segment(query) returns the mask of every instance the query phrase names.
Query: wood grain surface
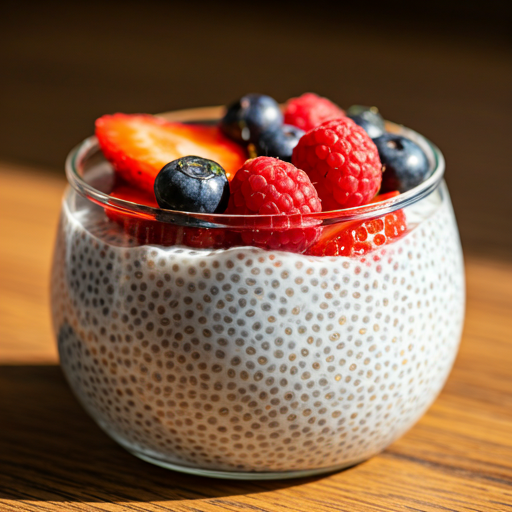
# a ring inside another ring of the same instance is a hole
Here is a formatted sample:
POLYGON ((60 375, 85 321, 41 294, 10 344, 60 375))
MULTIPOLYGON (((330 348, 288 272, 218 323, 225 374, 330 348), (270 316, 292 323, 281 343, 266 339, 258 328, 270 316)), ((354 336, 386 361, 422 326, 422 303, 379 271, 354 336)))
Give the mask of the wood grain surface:
POLYGON ((512 265, 467 256, 467 318, 460 352, 453 371, 440 397, 415 427, 383 453, 355 467, 327 476, 278 482, 234 482, 188 476, 149 465, 128 454, 103 433, 78 405, 60 371, 50 327, 48 300, 49 266, 64 180, 27 168, 0 165, 0 511, 250 511, 440 511, 504 511, 512 509, 512 265))

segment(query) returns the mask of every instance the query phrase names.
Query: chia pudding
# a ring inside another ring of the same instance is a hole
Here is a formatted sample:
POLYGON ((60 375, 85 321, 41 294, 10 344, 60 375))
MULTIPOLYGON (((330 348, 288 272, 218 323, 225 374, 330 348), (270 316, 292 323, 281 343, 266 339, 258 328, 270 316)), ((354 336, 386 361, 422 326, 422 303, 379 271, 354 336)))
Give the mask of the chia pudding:
POLYGON ((462 256, 454 217, 446 187, 443 183, 419 200, 402 205, 409 229, 402 237, 362 257, 316 256, 244 246, 212 250, 141 243, 105 214, 104 208, 69 187, 63 202, 52 273, 52 313, 62 368, 76 396, 96 422, 113 438, 137 456, 167 467, 215 476, 269 478, 310 474, 348 466, 377 454, 410 428, 433 402, 447 378, 457 352, 464 315, 464 284, 462 256))

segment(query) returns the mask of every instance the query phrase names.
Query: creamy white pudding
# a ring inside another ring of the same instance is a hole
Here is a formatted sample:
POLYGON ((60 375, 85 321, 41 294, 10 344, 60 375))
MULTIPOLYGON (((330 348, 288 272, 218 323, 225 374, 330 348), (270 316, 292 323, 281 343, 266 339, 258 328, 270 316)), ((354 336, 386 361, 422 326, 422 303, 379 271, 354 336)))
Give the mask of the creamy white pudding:
POLYGON ((347 466, 381 451, 416 422, 441 390, 456 356, 464 315, 464 280, 459 238, 445 186, 405 209, 409 230, 402 238, 360 258, 316 257, 244 247, 213 251, 139 244, 105 216, 104 210, 69 190, 64 200, 52 276, 52 310, 62 367, 76 395, 102 428, 130 451, 153 462, 192 471, 259 472, 266 474, 301 471, 313 473, 328 468, 347 466))

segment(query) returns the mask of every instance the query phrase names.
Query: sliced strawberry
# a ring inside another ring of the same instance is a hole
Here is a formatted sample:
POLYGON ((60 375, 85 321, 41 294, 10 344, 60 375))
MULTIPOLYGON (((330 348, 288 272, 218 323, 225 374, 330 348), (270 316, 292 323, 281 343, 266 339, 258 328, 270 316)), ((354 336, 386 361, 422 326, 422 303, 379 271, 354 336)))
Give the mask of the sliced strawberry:
POLYGON ((399 191, 395 190, 396 191, 391 191, 383 194, 379 194, 374 197, 370 202, 371 204, 385 201, 394 197, 396 197, 401 194, 400 193, 399 191))
MULTIPOLYGON (((141 243, 164 245, 172 245, 175 237, 174 230, 174 226, 163 224, 142 215, 126 212, 111 208, 106 208, 105 211, 107 216, 112 220, 121 225, 126 233, 135 238, 141 243)), ((111 197, 117 198, 143 205, 154 207, 158 207, 154 194, 138 189, 128 184, 118 183, 110 194, 111 197)))
POLYGON ((113 165, 119 176, 126 181, 152 194, 155 177, 164 165, 180 157, 192 155, 214 160, 224 168, 229 179, 234 176, 235 172, 241 167, 247 157, 245 150, 222 134, 217 126, 193 125, 168 122, 161 118, 144 114, 118 114, 102 116, 96 120, 96 135, 104 155, 113 165))
MULTIPOLYGON (((220 229, 214 229, 185 227, 157 221, 151 218, 142 215, 125 212, 111 208, 105 208, 106 213, 109 218, 122 226, 125 232, 136 239, 141 244, 161 245, 166 246, 181 245, 193 248, 206 248, 210 249, 223 248, 236 244, 233 233, 220 229)), ((158 208, 154 194, 139 190, 128 184, 121 183, 116 185, 110 196, 135 203, 158 208)))
MULTIPOLYGON (((361 256, 402 236, 407 230, 405 214, 403 210, 399 210, 377 218, 365 221, 349 221, 324 229, 318 241, 307 251, 307 255, 322 256, 346 256, 350 257, 361 256)), ((395 191, 376 196, 370 203, 382 202, 400 194, 395 191)))
MULTIPOLYGON (((134 203, 157 208, 159 207, 153 192, 150 193, 132 186, 121 181, 118 181, 110 194, 111 197, 117 198, 134 203)), ((110 219, 122 224, 130 221, 133 222, 141 220, 145 220, 150 221, 150 219, 145 219, 141 216, 111 208, 106 208, 105 211, 107 215, 110 219)))

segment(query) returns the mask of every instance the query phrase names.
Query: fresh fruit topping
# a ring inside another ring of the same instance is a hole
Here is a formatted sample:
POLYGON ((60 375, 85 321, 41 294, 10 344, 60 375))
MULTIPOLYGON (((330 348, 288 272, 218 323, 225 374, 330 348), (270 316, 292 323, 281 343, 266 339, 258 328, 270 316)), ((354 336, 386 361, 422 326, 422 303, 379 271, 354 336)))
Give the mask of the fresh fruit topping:
POLYGON ((369 204, 372 204, 385 201, 392 198, 396 197, 400 195, 400 192, 397 190, 396 190, 384 193, 380 193, 371 200, 369 204))
MULTIPOLYGON (((153 193, 149 193, 122 182, 116 184, 116 185, 110 194, 111 197, 120 199, 140 205, 148 206, 158 208, 158 204, 153 193)), ((111 208, 106 208, 106 214, 110 219, 124 223, 126 219, 138 219, 137 215, 132 213, 126 212, 111 208)))
POLYGON ((299 141, 293 152, 292 159, 293 164, 307 173, 311 181, 315 186, 322 201, 322 210, 326 211, 358 206, 368 203, 375 195, 379 189, 382 177, 382 167, 376 147, 366 132, 349 118, 345 117, 336 120, 328 121, 306 133, 299 141))
POLYGON ((340 223, 340 225, 324 228, 319 240, 307 251, 307 255, 320 256, 338 256, 355 257, 364 255, 402 236, 406 231, 407 227, 405 214, 403 210, 398 210, 378 218, 362 222, 358 221, 340 223))
POLYGON ((385 133, 385 126, 383 117, 378 113, 378 109, 375 107, 367 107, 358 105, 354 105, 349 108, 346 113, 347 117, 350 117, 353 121, 364 129, 372 139, 380 136, 385 133))
MULTIPOLYGON (((129 235, 134 237, 141 243, 148 243, 165 245, 164 241, 169 238, 171 226, 159 223, 151 219, 149 216, 116 209, 108 206, 105 210, 107 216, 112 220, 122 226, 124 231, 129 235)), ((153 194, 139 189, 131 185, 123 183, 118 183, 110 194, 111 197, 150 207, 158 208, 158 204, 153 194)))
POLYGON ((220 123, 220 128, 227 136, 236 141, 243 144, 253 143, 257 142, 261 134, 267 131, 276 129, 282 125, 283 121, 283 115, 277 102, 272 98, 268 96, 260 94, 247 94, 229 106, 225 115, 220 123))
MULTIPOLYGON (((239 244, 235 234, 224 229, 196 228, 158 221, 144 214, 136 214, 115 209, 111 207, 106 209, 106 213, 109 218, 119 224, 128 235, 133 237, 141 244, 161 245, 166 246, 182 245, 193 248, 206 248, 211 249, 226 248, 239 244)), ((158 204, 153 194, 149 194, 126 184, 118 184, 110 194, 110 196, 142 205, 158 208, 158 204)))
POLYGON ((343 117, 345 114, 343 110, 326 98, 317 95, 313 93, 306 93, 297 98, 293 98, 288 101, 285 107, 284 116, 284 123, 298 127, 306 132, 326 121, 343 117))
POLYGON ((247 226, 255 229, 244 229, 241 235, 245 244, 269 249, 302 252, 316 240, 318 233, 316 222, 300 217, 289 217, 294 214, 308 214, 321 211, 321 206, 316 190, 305 173, 291 164, 271 157, 259 157, 248 161, 237 173, 231 183, 231 194, 226 214, 255 216, 246 220, 247 226), (258 215, 271 216, 258 219, 258 215))
POLYGON ((224 169, 214 161, 194 156, 185 156, 165 165, 156 177, 154 184, 154 193, 159 206, 166 209, 189 212, 210 213, 223 213, 227 206, 230 192, 229 185, 224 169))
POLYGON ((224 168, 229 180, 246 159, 246 153, 242 148, 224 136, 216 126, 193 125, 170 123, 160 118, 143 114, 130 115, 126 114, 115 114, 101 117, 96 122, 96 135, 104 155, 113 165, 119 176, 124 180, 152 194, 155 178, 164 165, 183 156, 194 155, 213 160, 224 168))
POLYGON ((231 195, 226 213, 249 215, 274 215, 283 213, 292 214, 299 213, 306 214, 321 211, 321 206, 315 189, 305 172, 288 163, 275 158, 267 157, 260 157, 246 161, 236 174, 231 183, 231 195))
POLYGON ((256 150, 258 155, 263 156, 275 157, 290 163, 293 150, 296 145, 305 132, 299 128, 291 125, 283 125, 273 130, 262 133, 256 144, 256 150))
POLYGON ((378 150, 384 169, 382 180, 382 191, 397 190, 404 192, 420 184, 427 177, 430 170, 430 166, 427 157, 419 145, 407 138, 396 134, 387 133, 375 139, 374 142, 378 150))
POLYGON ((158 204, 153 191, 147 192, 127 183, 118 180, 109 195, 112 197, 120 199, 140 205, 158 208, 158 204))

